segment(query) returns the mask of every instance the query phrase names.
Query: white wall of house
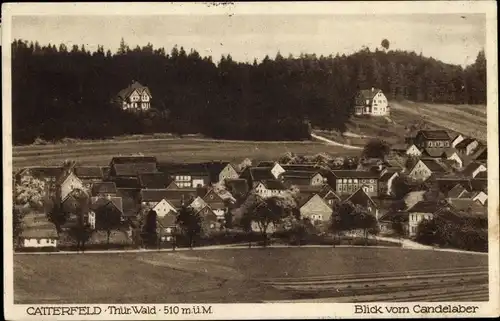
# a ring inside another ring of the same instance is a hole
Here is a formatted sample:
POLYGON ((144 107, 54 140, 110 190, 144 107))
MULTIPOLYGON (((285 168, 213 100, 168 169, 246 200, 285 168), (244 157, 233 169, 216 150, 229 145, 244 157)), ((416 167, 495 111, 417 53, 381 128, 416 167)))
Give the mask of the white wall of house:
POLYGON ((316 194, 305 204, 299 210, 302 218, 309 218, 313 222, 325 221, 329 220, 332 213, 332 211, 330 207, 320 196, 316 194))
POLYGON ((428 213, 414 212, 409 214, 408 222, 408 226, 409 236, 415 236, 417 232, 417 228, 420 222, 421 222, 425 219, 428 220, 432 220, 433 218, 433 213, 428 213))
POLYGON ((271 170, 272 175, 277 179, 281 174, 285 172, 285 171, 282 166, 277 163, 275 163, 271 170))
POLYGON ((477 176, 478 174, 487 170, 487 169, 482 163, 472 174, 472 176, 473 178, 477 176))
POLYGON ((473 197, 473 201, 479 201, 482 205, 486 205, 485 204, 488 198, 488 195, 482 191, 481 191, 473 197))
POLYGON ((410 145, 406 151, 406 154, 409 156, 414 156, 418 157, 421 156, 422 152, 414 145, 410 145))
POLYGON ((161 200, 161 201, 156 204, 153 208, 153 209, 157 214, 157 216, 161 218, 168 214, 170 211, 175 212, 177 212, 175 208, 167 201, 164 199, 161 200))
POLYGON ((454 160, 453 161, 457 162, 457 163, 461 169, 462 166, 463 168, 463 162, 459 155, 456 152, 454 153, 446 159, 450 160, 454 160))
POLYGON ((31 248, 52 247, 56 247, 57 245, 57 239, 51 238, 24 238, 22 243, 24 247, 31 248))
POLYGON ((388 114, 388 107, 387 109, 388 104, 386 96, 381 92, 383 91, 379 91, 375 96, 372 101, 372 113, 370 113, 374 116, 384 116, 388 114))
POLYGON ((477 148, 479 144, 478 141, 473 141, 473 142, 469 144, 466 148, 466 155, 471 155, 477 148))
POLYGON ((418 161, 416 165, 413 168, 408 175, 410 177, 416 180, 425 180, 430 177, 432 173, 428 167, 422 162, 418 161))
POLYGON ((315 186, 319 185, 323 185, 324 183, 324 179, 322 175, 318 173, 319 174, 314 175, 311 180, 311 185, 315 186))
POLYGON ((454 148, 454 147, 465 139, 462 135, 458 135, 452 142, 451 146, 454 148))
POLYGON ((227 164, 225 168, 223 169, 219 175, 219 182, 223 182, 224 180, 233 179, 237 179, 239 176, 237 172, 233 167, 231 164, 227 164))
POLYGON ((267 197, 271 196, 271 191, 266 188, 262 183, 259 183, 256 187, 255 189, 256 193, 262 197, 267 197))
POLYGON ((80 189, 86 191, 86 189, 83 183, 77 176, 72 173, 70 173, 66 178, 61 185, 61 200, 64 200, 72 191, 76 189, 80 189))

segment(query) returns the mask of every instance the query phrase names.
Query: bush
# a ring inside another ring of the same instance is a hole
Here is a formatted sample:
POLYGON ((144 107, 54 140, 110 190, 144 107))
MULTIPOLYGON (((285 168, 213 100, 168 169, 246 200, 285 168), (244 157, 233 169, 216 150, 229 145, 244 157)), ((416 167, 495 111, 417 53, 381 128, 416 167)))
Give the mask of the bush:
POLYGON ((33 145, 46 145, 50 143, 42 138, 38 137, 37 136, 33 142, 33 145))

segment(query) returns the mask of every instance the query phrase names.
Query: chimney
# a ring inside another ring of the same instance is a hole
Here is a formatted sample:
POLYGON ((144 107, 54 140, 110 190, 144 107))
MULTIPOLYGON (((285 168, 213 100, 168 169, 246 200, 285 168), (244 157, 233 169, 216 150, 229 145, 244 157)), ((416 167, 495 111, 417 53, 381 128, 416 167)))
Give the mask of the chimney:
POLYGON ((374 92, 375 90, 374 86, 373 88, 372 86, 371 91, 374 92))

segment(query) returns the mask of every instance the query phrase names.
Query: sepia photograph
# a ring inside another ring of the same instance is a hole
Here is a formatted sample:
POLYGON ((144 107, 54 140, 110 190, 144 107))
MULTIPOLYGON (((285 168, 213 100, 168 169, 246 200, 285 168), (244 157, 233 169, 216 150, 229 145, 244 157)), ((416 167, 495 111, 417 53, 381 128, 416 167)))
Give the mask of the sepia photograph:
MULTIPOLYGON (((498 44, 488 42, 488 15, 482 10, 451 11, 335 11, 335 3, 323 11, 266 9, 265 4, 220 3, 158 4, 135 14, 136 3, 119 15, 104 4, 57 12, 57 5, 15 14, 14 5, 2 27, 4 78, 9 81, 3 90, 4 184, 4 229, 12 290, 10 304, 23 306, 23 314, 33 317, 93 315, 106 312, 113 317, 153 315, 174 318, 209 318, 215 308, 203 304, 348 303, 352 314, 377 314, 380 307, 369 303, 398 303, 398 313, 406 313, 407 302, 429 302, 407 308, 409 314, 473 314, 484 302, 498 314, 498 297, 492 295, 492 267, 498 279, 498 248, 498 140, 497 109, 497 92, 492 98, 489 77, 497 77, 496 58, 487 49, 498 44), (492 222, 497 241, 491 244, 492 222), (435 305, 452 301, 455 305, 435 305)), ((398 4, 379 2, 385 7, 398 4)))

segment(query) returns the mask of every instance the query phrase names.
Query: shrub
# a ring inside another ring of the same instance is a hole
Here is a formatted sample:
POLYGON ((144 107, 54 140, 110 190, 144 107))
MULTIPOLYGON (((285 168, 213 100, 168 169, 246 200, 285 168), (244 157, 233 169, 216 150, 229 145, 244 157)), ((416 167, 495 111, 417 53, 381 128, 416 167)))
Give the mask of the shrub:
POLYGON ((33 142, 33 145, 46 145, 50 143, 48 142, 42 138, 38 137, 37 136, 33 142))

